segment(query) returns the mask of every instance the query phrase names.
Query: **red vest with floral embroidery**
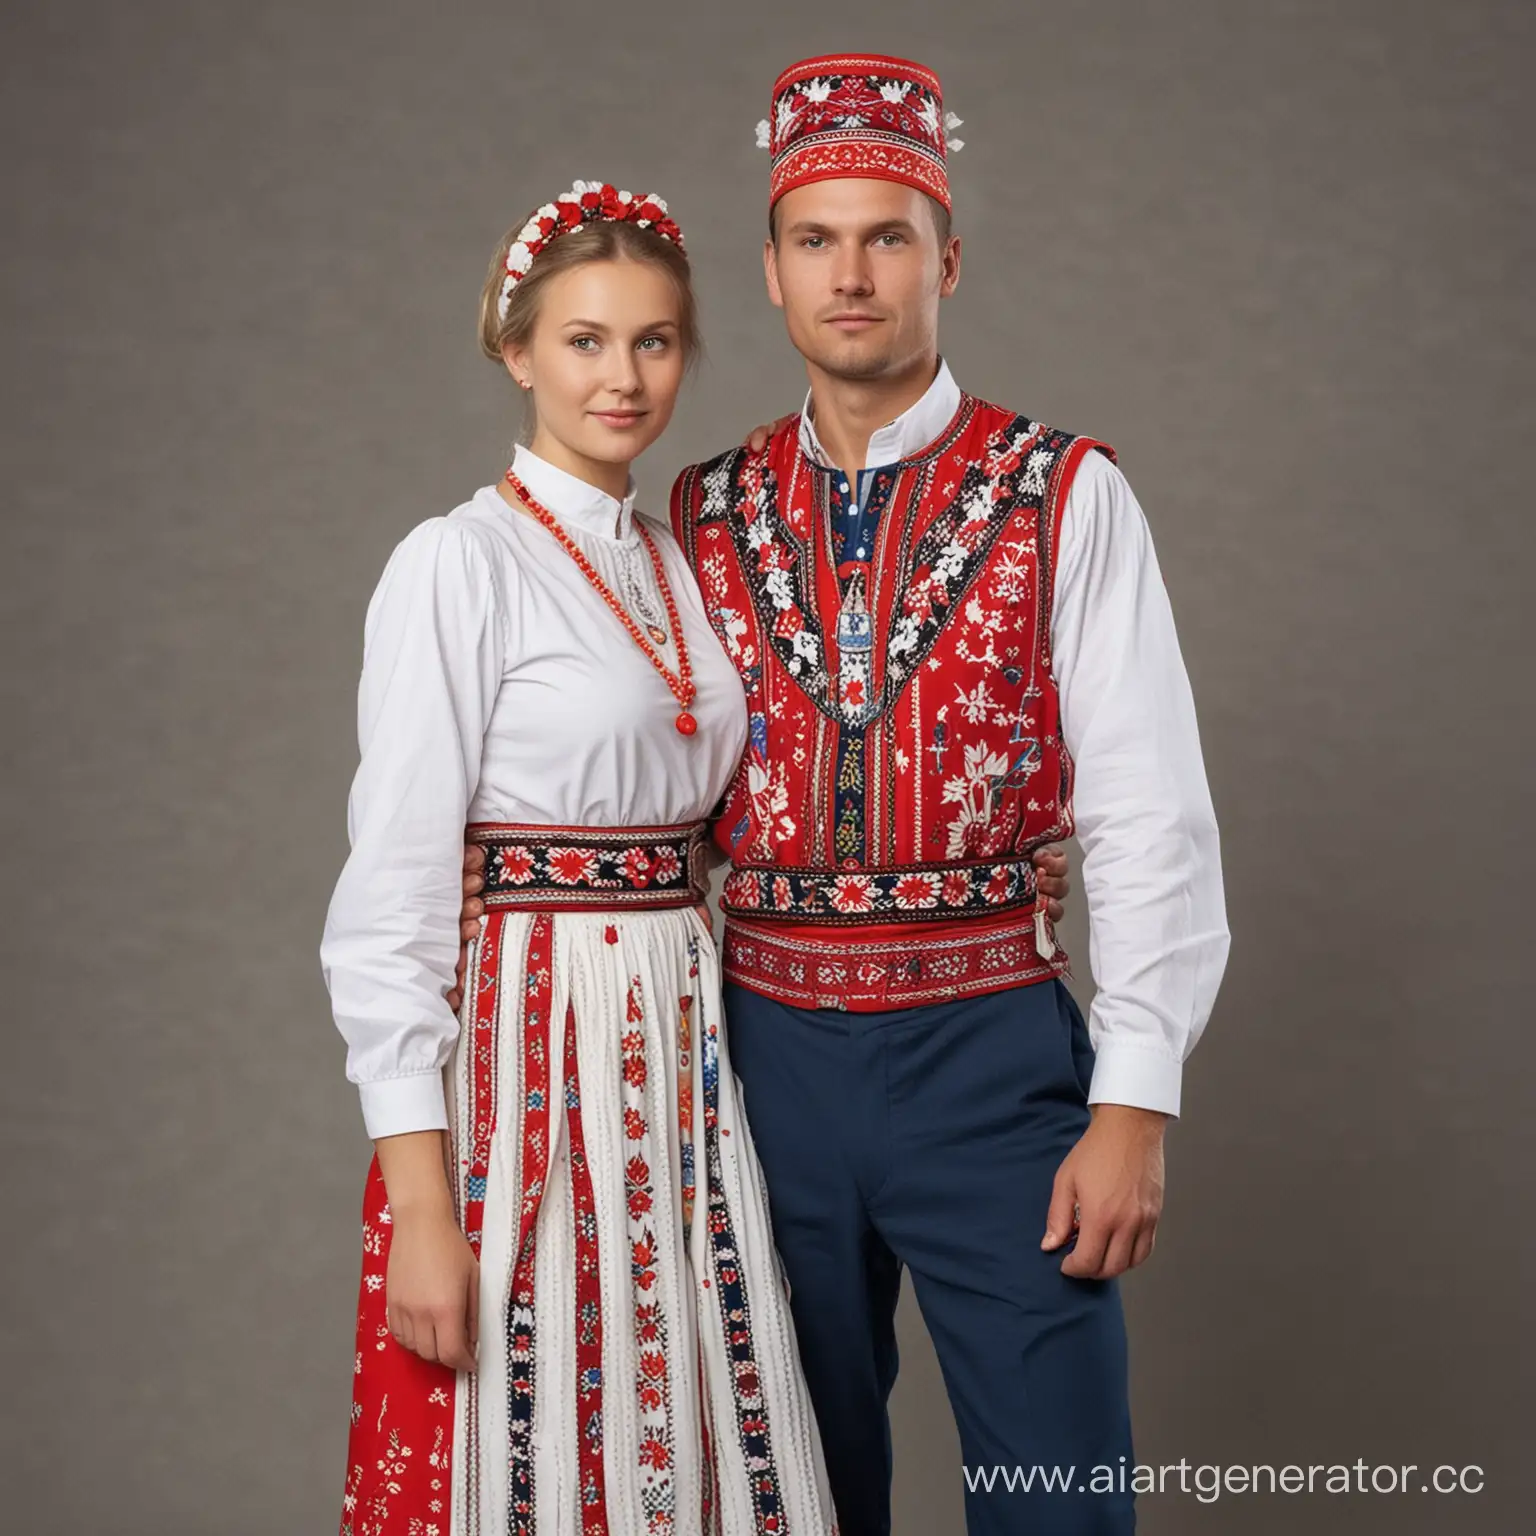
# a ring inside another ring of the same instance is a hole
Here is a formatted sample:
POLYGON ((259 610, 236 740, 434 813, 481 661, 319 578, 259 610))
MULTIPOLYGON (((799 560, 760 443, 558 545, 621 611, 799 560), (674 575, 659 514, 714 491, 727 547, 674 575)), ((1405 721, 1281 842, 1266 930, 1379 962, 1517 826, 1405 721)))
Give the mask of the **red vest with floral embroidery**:
POLYGON ((1037 892, 1030 852, 1072 832, 1072 760, 1062 740, 1049 640, 1054 557, 1066 495, 1082 454, 1108 445, 1047 427, 967 395, 939 440, 876 476, 870 494, 882 498, 867 570, 839 577, 827 515, 832 472, 801 454, 796 417, 757 456, 742 448, 685 471, 672 492, 673 527, 696 575, 711 622, 737 667, 748 698, 749 749, 716 818, 715 837, 733 862, 723 890, 727 979, 800 1006, 875 1010, 986 993, 1067 972, 1037 892))

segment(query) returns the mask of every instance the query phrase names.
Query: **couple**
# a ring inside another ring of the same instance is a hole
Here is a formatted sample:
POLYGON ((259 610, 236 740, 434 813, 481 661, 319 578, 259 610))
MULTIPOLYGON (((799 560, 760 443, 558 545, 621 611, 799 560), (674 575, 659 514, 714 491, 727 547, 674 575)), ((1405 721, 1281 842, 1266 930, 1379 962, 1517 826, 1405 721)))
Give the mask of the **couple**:
MULTIPOLYGON (((937 1349, 968 1465, 1133 1465, 1118 1275, 1150 1254, 1161 1198, 1163 1124, 1178 1111, 1181 1064, 1207 1020, 1228 948, 1216 836, 1187 679, 1144 519, 1108 448, 963 394, 937 351, 938 308, 958 283, 939 80, 916 63, 865 55, 810 59, 781 74, 758 139, 772 151, 767 283, 812 381, 804 413, 677 480, 668 531, 635 511, 630 463, 663 433, 699 339, 682 236, 661 200, 582 182, 507 235, 482 294, 481 346, 527 394, 535 429, 500 482, 414 530, 393 553, 367 612, 349 855, 330 908, 321 958, 375 1154, 369 1176, 343 1536, 743 1536, 889 1532, 895 1301, 906 1265, 937 1349), (1091 1032, 1069 996, 1053 927, 1065 867, 1052 842, 1081 836, 1098 993, 1091 1032), (702 905, 711 858, 727 858, 723 964, 702 905)), ((1005 1492, 966 1494, 971 1532, 1130 1532, 1130 1493, 1005 1492)))

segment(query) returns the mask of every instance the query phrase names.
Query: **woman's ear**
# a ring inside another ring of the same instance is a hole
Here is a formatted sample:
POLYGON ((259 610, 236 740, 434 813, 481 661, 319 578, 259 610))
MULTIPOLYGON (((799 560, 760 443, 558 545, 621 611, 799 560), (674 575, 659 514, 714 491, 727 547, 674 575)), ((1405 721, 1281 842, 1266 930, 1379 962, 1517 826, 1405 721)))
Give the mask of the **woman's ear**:
POLYGON ((532 389, 532 382, 528 369, 526 348, 510 341, 503 344, 501 351, 504 363, 509 373, 522 389, 527 390, 532 389))

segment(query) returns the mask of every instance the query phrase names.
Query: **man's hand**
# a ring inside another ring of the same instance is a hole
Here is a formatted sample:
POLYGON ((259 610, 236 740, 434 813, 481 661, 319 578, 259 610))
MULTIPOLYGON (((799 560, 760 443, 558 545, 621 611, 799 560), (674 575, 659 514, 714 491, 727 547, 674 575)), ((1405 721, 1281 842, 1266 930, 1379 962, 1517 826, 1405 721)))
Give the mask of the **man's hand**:
POLYGON ((1076 1208, 1078 1233, 1075 1249, 1061 1263, 1061 1273, 1080 1278, 1107 1279, 1141 1263, 1152 1254, 1163 1200, 1164 1180, 1163 1133, 1168 1116, 1157 1112, 1116 1104, 1093 1105, 1091 1125, 1060 1165, 1055 1180, 1042 1249, 1059 1248, 1071 1236, 1076 1208))
POLYGON ((484 902, 479 899, 479 893, 484 890, 486 857, 484 849, 478 845, 470 844, 465 846, 462 887, 464 896, 460 922, 461 944, 456 971, 456 985, 445 995, 450 1006, 456 1014, 461 1007, 468 943, 479 935, 479 921, 485 911, 484 902))
POLYGON ((1067 856, 1062 846, 1051 844, 1037 849, 1032 856, 1038 888, 1047 895, 1047 914, 1052 924, 1061 922, 1064 910, 1063 904, 1070 891, 1067 856))
POLYGON ((771 437, 786 426, 797 413, 791 413, 779 418, 770 425, 760 425, 754 428, 747 438, 747 445, 753 453, 762 453, 771 437))

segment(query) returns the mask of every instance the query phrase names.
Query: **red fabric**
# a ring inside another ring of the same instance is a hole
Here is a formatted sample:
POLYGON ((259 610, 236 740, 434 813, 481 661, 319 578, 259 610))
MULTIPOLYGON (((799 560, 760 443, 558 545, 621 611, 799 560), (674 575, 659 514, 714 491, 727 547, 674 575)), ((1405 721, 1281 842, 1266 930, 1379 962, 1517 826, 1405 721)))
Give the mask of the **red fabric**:
POLYGON ((837 53, 810 57, 785 68, 773 83, 772 94, 776 98, 791 84, 816 78, 854 73, 875 73, 890 79, 912 81, 923 85, 936 95, 940 94, 940 84, 937 74, 918 63, 901 57, 869 53, 837 53))
MULTIPOLYGON (((449 1529, 456 1373, 398 1345, 390 1332, 387 1281, 393 1227, 384 1179, 375 1153, 362 1197, 362 1278, 359 1287, 355 1369, 341 1536, 411 1536, 418 1531, 449 1529)), ((478 1257, 491 1131, 495 1129, 496 1005, 501 967, 502 913, 487 917, 472 982, 475 998, 475 1069, 469 1113, 473 1146, 465 1173, 480 1177, 463 1185, 471 1192, 462 1205, 462 1227, 478 1257)), ((472 1412, 472 1442, 477 1426, 472 1412)))
POLYGON ((447 1531, 451 1491, 451 1460, 456 1374, 451 1368, 425 1361, 396 1342, 388 1330, 385 1286, 391 1231, 383 1179, 376 1155, 368 1171, 363 1208, 364 1260, 357 1326, 354 1398, 340 1536, 409 1536, 433 1523, 447 1531))
POLYGON ((576 1258, 575 1319, 576 1339, 578 1463, 583 1518, 582 1536, 608 1536, 603 1452, 602 1317, 597 1220, 592 1182, 586 1156, 582 1128, 574 1007, 568 1003, 565 1024, 565 1091, 573 1201, 572 1215, 576 1258))
POLYGON ((518 1237, 510 1284, 508 1361, 510 1521, 512 1536, 533 1536, 535 1521, 532 1433, 536 1379, 535 1296, 536 1226, 547 1179, 551 1143, 550 1020, 553 986, 553 920, 546 913, 536 918, 529 931, 522 1008, 522 1103, 515 1107, 521 1117, 519 1142, 522 1177, 518 1237))
POLYGON ((950 208, 942 95, 938 76, 918 63, 882 55, 840 54, 807 59, 783 71, 772 88, 768 143, 773 157, 770 187, 770 208, 789 190, 810 182, 839 177, 885 179, 912 185, 950 208))
MULTIPOLYGON (((363 1261, 357 1321, 354 1393, 340 1536, 412 1536, 449 1529, 457 1379, 454 1369, 428 1361, 397 1343, 387 1327, 387 1273, 393 1226, 377 1154, 368 1170, 363 1205, 363 1261)), ((496 1035, 503 913, 488 915, 474 970, 468 979, 474 1001, 474 1058, 468 1114, 470 1154, 457 1179, 462 1198, 460 1224, 478 1258, 491 1139, 495 1124, 496 1035)), ((478 1453, 478 1406, 472 1394, 467 1406, 469 1442, 463 1453, 474 1459, 478 1453)))
POLYGON ((727 977, 784 1000, 868 1010, 973 994, 1067 973, 1066 954, 1039 955, 1031 905, 967 911, 953 922, 945 879, 980 878, 964 901, 986 906, 987 861, 1003 866, 1072 833, 1072 761, 1060 735, 1059 699, 1050 666, 1049 623, 1060 512, 1082 453, 1103 446, 964 395, 955 418, 936 443, 893 468, 871 562, 867 655, 839 652, 840 594, 826 524, 827 473, 800 454, 797 417, 778 432, 761 456, 741 450, 684 472, 673 491, 673 526, 698 576, 712 623, 738 668, 748 697, 750 747, 715 822, 716 841, 737 868, 772 883, 774 912, 758 887, 752 918, 726 922, 727 977), (808 882, 778 876, 793 869, 856 876, 899 868, 934 872, 932 900, 913 881, 885 899, 908 908, 897 921, 859 924, 856 909, 833 911, 808 882), (806 948, 798 962, 785 946, 806 948))

